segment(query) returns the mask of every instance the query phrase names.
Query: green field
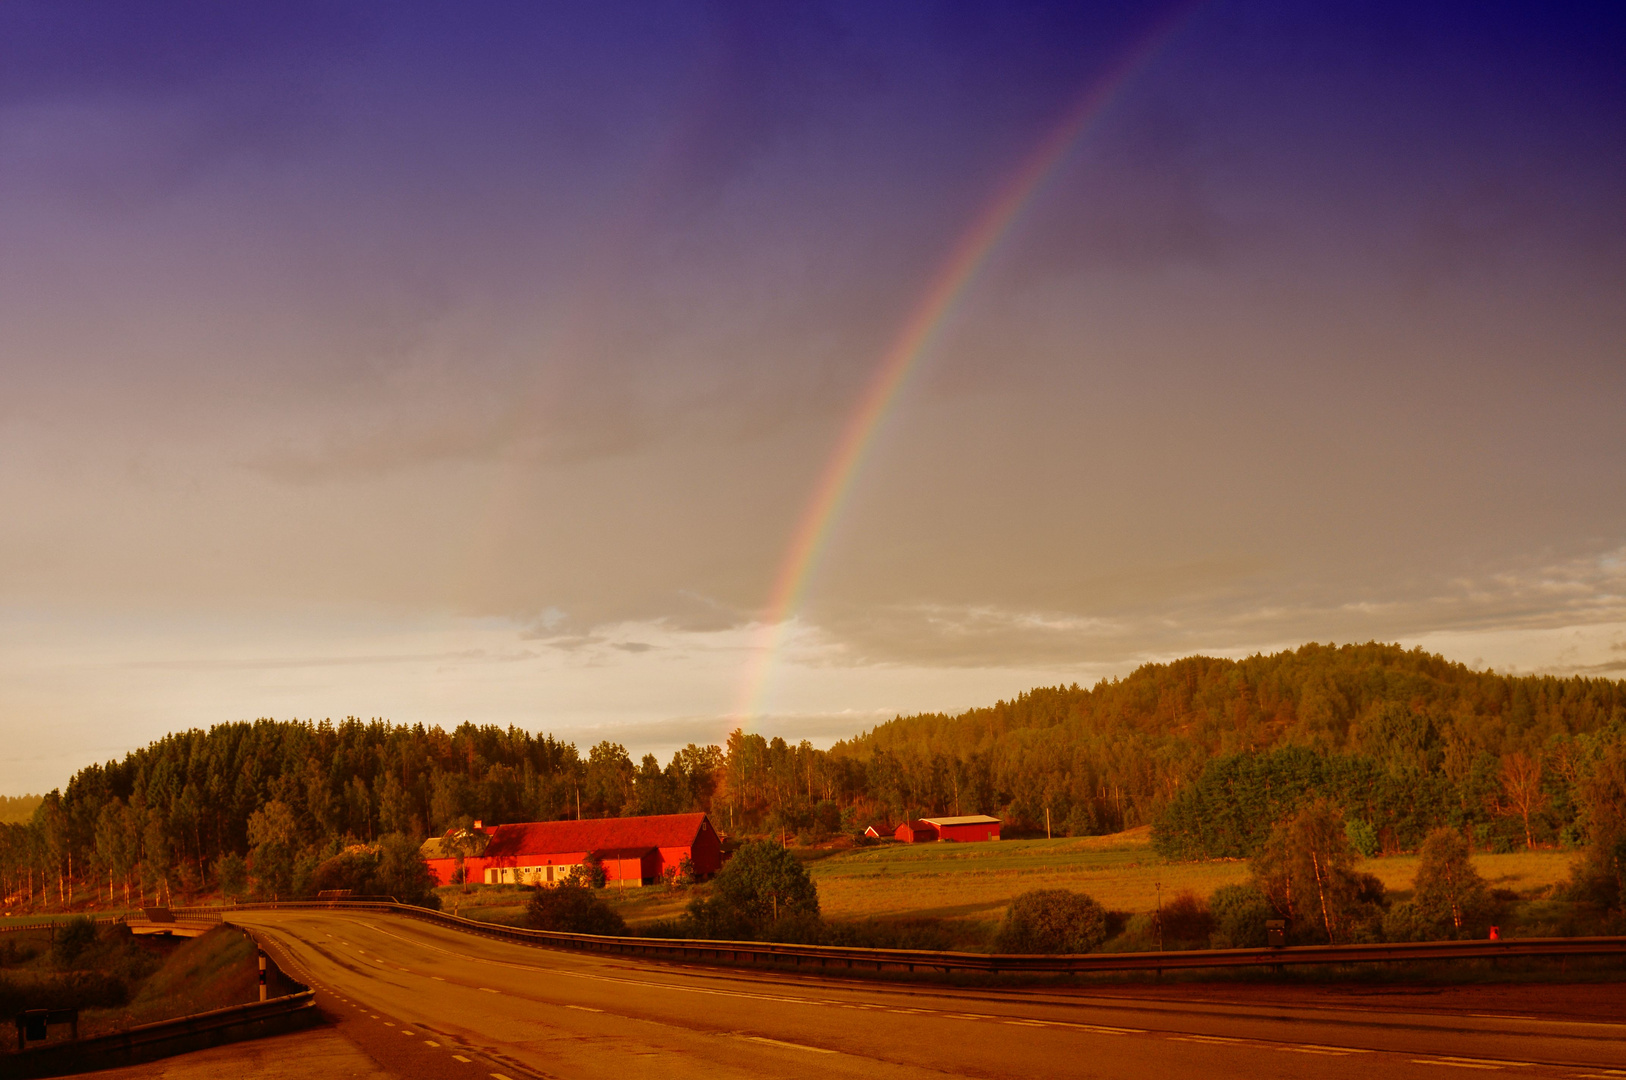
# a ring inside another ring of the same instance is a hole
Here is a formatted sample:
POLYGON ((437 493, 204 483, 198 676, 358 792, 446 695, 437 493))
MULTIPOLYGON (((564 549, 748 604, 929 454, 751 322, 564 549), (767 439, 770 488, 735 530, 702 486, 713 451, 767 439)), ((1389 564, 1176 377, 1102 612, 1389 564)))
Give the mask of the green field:
MULTIPOLYGON (((1187 888, 1205 898, 1221 886, 1245 882, 1250 874, 1245 860, 1164 864, 1149 847, 1149 830, 1142 829, 1112 836, 1048 840, 1011 840, 974 844, 885 844, 837 853, 810 863, 809 870, 818 885, 823 914, 834 919, 921 917, 941 917, 997 921, 1013 896, 1035 888, 1066 888, 1088 893, 1108 909, 1129 912, 1151 911, 1157 904, 1159 882, 1164 900, 1187 888)), ((1480 872, 1492 886, 1528 895, 1568 878, 1573 852, 1537 851, 1501 855, 1481 854, 1473 857, 1480 872)), ((1391 890, 1408 891, 1417 866, 1416 855, 1363 859, 1358 869, 1374 874, 1391 890)))

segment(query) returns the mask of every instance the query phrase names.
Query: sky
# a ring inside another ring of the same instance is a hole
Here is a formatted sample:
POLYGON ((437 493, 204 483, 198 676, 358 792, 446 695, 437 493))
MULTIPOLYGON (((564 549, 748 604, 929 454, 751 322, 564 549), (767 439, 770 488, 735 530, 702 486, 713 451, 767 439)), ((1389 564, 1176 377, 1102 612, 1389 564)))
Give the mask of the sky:
POLYGON ((12 1, 0 7, 0 737, 0 793, 38 792, 169 731, 257 717, 495 723, 659 752, 741 728, 824 745, 903 712, 959 711, 1048 683, 1088 683, 1191 652, 1238 656, 1316 641, 1399 641, 1496 671, 1626 676, 1626 18, 1615 5, 1194 2, 1130 4, 807 3, 143 5, 12 1))

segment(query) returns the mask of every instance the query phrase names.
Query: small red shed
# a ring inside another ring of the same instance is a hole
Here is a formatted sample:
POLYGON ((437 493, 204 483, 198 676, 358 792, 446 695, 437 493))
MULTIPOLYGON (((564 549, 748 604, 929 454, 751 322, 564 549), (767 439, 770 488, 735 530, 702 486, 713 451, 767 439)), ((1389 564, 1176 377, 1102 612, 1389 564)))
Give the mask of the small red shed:
POLYGON ((910 822, 906 822, 898 827, 894 834, 897 840, 907 843, 918 843, 934 841, 939 839, 938 828, 924 820, 916 820, 910 822))

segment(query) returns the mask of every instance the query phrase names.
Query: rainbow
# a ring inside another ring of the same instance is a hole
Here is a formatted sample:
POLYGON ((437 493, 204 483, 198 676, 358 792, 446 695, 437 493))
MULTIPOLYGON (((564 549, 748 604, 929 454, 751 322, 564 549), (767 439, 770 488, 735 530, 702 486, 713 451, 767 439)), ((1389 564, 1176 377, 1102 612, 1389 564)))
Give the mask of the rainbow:
POLYGON ((995 249, 1080 138, 1130 79, 1159 49, 1199 3, 1181 4, 1086 90, 1023 163, 1003 183, 956 243, 886 352, 849 418, 802 512, 775 579, 741 687, 733 720, 747 726, 757 716, 768 679, 827 539, 879 428, 897 401, 907 379, 940 334, 949 317, 995 249))

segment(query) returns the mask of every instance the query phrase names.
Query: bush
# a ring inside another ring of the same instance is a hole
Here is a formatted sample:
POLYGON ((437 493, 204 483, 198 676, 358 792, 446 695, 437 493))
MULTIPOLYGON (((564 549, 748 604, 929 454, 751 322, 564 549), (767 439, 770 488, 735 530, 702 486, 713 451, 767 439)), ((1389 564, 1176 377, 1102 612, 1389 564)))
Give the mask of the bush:
POLYGON ((371 886, 373 893, 394 896, 402 903, 439 910, 441 901, 434 892, 435 880, 421 852, 420 845, 412 838, 400 833, 392 833, 382 837, 378 843, 378 860, 371 886))
POLYGON ((1569 893, 1572 899, 1608 911, 1626 907, 1626 833, 1617 837, 1609 836, 1596 839, 1586 847, 1584 854, 1572 867, 1572 877, 1569 893))
POLYGON ((1085 953, 1098 948, 1106 938, 1106 913, 1095 900, 1085 894, 1063 889, 1043 889, 1020 894, 1013 899, 996 941, 996 950, 1009 953, 1085 953))
POLYGON ((786 849, 773 841, 751 841, 741 845, 713 880, 710 899, 697 898, 689 904, 689 918, 697 936, 730 939, 757 939, 769 933, 774 924, 785 919, 805 920, 820 915, 817 890, 803 865, 786 849))
POLYGON ((1208 907, 1214 926, 1210 939, 1213 948, 1262 948, 1268 945, 1266 922, 1278 916, 1261 890, 1252 883, 1222 886, 1210 897, 1208 907))
POLYGON ((1158 950, 1158 931, 1155 913, 1142 912, 1129 915, 1123 919, 1115 936, 1110 936, 1101 949, 1105 952, 1149 952, 1158 950))
POLYGON ((67 968, 89 947, 97 941, 97 930, 93 920, 84 916, 76 916, 57 926, 52 947, 52 957, 58 967, 67 968))
POLYGON ((1177 894, 1161 908, 1162 938, 1164 947, 1170 949, 1200 949, 1208 947, 1214 927, 1214 921, 1208 904, 1189 889, 1177 894))
POLYGON ((242 856, 235 853, 225 853, 214 863, 215 878, 224 897, 239 898, 246 893, 248 876, 247 866, 242 856))
POLYGON ((1386 941, 1396 942, 1430 940, 1436 937, 1436 928, 1431 920, 1426 917, 1414 901, 1403 901, 1393 905, 1384 915, 1382 923, 1383 936, 1386 941))
POLYGON ((601 857, 596 853, 589 853, 582 863, 573 868, 566 880, 568 884, 583 888, 602 889, 607 886, 607 873, 601 857))
POLYGON ((311 876, 309 887, 311 893, 336 890, 349 890, 356 894, 368 894, 373 892, 372 880, 378 867, 378 854, 374 851, 365 848, 357 850, 349 850, 333 856, 318 864, 311 876))
POLYGON ((1376 829, 1369 822, 1356 818, 1351 818, 1345 822, 1345 833, 1351 847, 1361 856, 1369 858, 1375 856, 1381 847, 1376 829))
POLYGON ((527 924, 533 929, 558 932, 611 935, 624 935, 628 929, 622 917, 584 886, 568 882, 551 888, 539 888, 531 898, 527 911, 527 924))

